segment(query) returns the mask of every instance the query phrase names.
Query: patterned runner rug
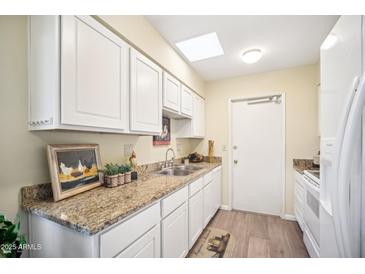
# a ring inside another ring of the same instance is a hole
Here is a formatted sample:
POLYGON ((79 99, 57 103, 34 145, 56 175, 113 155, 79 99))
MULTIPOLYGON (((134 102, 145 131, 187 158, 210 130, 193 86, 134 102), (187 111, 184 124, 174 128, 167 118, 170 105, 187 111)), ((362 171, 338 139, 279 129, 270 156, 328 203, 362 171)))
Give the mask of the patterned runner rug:
POLYGON ((228 232, 224 230, 208 227, 203 232, 187 256, 189 258, 227 258, 232 257, 232 252, 235 244, 235 240, 233 236, 228 232))

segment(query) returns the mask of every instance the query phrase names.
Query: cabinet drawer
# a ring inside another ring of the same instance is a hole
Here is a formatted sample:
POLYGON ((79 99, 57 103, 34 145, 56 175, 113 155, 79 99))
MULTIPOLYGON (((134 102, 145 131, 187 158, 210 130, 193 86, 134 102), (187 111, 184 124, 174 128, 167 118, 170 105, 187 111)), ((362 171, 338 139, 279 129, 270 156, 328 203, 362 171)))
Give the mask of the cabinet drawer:
POLYGON ((187 201, 188 197, 188 186, 187 186, 180 190, 179 190, 168 197, 162 200, 161 205, 161 213, 162 217, 164 217, 171 213, 173 211, 186 201, 187 201))
POLYGON ((191 197, 196 193, 203 188, 203 177, 202 177, 197 180, 191 183, 190 182, 189 189, 189 197, 191 197))
POLYGON ((213 179, 214 175, 214 172, 212 171, 204 175, 204 186, 208 185, 213 179))
POLYGON ((130 244, 136 240, 154 226, 159 223, 160 217, 160 207, 159 203, 158 203, 144 210, 133 217, 108 231, 104 233, 100 236, 100 257, 112 257, 116 255, 123 250, 130 244))

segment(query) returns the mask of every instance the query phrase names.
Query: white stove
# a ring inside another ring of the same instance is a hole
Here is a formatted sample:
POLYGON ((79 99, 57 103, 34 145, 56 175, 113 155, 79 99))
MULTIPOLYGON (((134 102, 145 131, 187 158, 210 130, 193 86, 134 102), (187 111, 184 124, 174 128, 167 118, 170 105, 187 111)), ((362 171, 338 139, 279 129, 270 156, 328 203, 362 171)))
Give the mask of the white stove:
POLYGON ((319 188, 320 184, 320 170, 318 169, 312 169, 310 170, 305 170, 304 173, 305 176, 309 177, 310 180, 313 185, 319 188))
POLYGON ((319 257, 319 253, 320 233, 320 220, 319 216, 320 206, 320 183, 319 170, 305 170, 303 176, 305 183, 304 187, 305 191, 304 210, 304 242, 311 257, 319 257))

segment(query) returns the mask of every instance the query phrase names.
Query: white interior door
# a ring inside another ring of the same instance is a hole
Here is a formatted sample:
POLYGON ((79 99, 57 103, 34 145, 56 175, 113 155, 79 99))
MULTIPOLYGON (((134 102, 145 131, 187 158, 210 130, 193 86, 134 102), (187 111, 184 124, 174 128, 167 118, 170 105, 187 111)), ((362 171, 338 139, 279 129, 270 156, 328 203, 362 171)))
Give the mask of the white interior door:
POLYGON ((283 138, 282 134, 283 122, 282 102, 278 102, 254 103, 254 101, 238 101, 232 103, 232 115, 233 173, 233 208, 239 210, 276 215, 281 215, 283 195, 282 171, 283 147, 283 138))

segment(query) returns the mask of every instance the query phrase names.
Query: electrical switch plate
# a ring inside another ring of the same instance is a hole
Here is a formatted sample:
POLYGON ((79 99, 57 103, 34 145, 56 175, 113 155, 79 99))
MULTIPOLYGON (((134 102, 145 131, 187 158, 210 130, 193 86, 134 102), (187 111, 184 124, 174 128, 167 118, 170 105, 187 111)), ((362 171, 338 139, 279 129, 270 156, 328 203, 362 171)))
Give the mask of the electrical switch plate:
POLYGON ((176 147, 177 152, 179 152, 180 153, 182 149, 182 145, 178 143, 177 142, 176 147))
POLYGON ((223 145, 222 148, 223 151, 227 151, 227 145, 223 145))
POLYGON ((133 151, 133 144, 124 144, 124 156, 126 157, 131 155, 133 151))

